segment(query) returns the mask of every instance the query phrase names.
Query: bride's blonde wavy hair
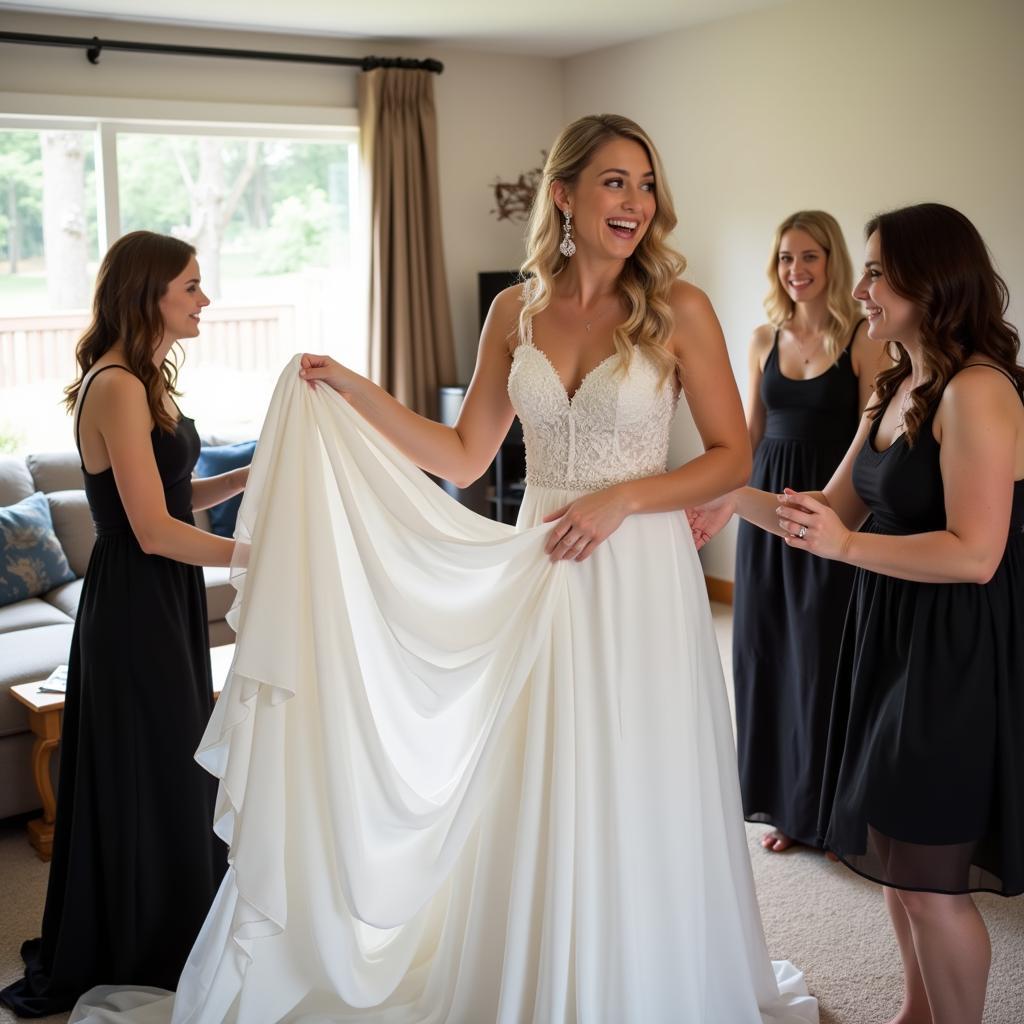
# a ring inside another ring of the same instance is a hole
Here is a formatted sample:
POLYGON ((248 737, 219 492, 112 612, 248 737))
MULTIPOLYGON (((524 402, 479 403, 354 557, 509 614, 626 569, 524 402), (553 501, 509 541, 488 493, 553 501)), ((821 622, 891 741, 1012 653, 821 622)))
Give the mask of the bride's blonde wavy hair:
POLYGON ((555 277, 568 262, 558 249, 562 233, 562 215, 552 196, 552 184, 557 181, 571 189, 600 146, 618 137, 634 141, 644 149, 653 169, 656 209, 650 225, 617 279, 618 289, 630 312, 626 320, 614 329, 613 341, 623 367, 628 367, 634 347, 645 350, 667 376, 676 366, 666 347, 675 326, 669 299, 672 284, 686 267, 686 259, 665 241, 677 224, 673 201, 659 154, 646 132, 636 122, 616 114, 587 115, 571 123, 560 134, 548 155, 530 215, 527 238, 527 256, 519 271, 524 279, 524 303, 520 313, 516 343, 526 340, 529 321, 550 304, 555 277))

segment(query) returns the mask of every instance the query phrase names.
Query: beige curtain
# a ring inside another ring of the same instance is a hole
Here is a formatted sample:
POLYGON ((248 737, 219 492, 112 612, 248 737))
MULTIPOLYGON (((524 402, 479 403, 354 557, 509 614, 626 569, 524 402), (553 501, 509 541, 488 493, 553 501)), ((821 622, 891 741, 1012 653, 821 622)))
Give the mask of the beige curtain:
POLYGON ((438 188, 436 115, 433 99, 433 73, 423 70, 377 69, 360 75, 359 96, 362 158, 369 188, 370 214, 370 377, 414 411, 432 417, 436 416, 438 387, 456 383, 454 348, 443 253, 438 188))

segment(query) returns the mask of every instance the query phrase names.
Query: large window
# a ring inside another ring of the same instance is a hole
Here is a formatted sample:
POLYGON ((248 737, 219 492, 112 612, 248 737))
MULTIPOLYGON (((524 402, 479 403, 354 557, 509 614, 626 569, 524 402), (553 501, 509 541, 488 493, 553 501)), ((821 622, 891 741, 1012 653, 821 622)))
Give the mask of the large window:
POLYGON ((19 452, 70 447, 70 424, 60 405, 63 387, 75 376, 74 348, 88 318, 96 269, 108 242, 131 230, 146 229, 182 237, 196 247, 204 289, 212 298, 199 338, 184 340, 179 381, 185 396, 180 403, 206 436, 228 439, 256 435, 280 369, 296 350, 327 351, 359 368, 365 367, 365 289, 359 289, 352 224, 357 192, 356 138, 353 129, 278 129, 241 125, 158 124, 127 120, 82 122, 0 120, 0 450, 19 452))

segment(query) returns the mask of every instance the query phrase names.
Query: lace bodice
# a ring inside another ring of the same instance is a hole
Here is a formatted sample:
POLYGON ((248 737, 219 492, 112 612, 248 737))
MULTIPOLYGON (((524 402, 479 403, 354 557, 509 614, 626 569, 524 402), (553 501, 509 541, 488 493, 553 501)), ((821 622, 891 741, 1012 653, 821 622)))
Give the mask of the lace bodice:
POLYGON ((635 350, 627 372, 622 372, 618 355, 612 355, 588 373, 570 399, 552 363, 529 337, 515 349, 507 386, 511 401, 522 423, 526 449, 527 485, 574 490, 597 490, 620 482, 665 472, 668 452, 670 425, 677 404, 671 376, 662 382, 660 368, 641 350, 635 350))

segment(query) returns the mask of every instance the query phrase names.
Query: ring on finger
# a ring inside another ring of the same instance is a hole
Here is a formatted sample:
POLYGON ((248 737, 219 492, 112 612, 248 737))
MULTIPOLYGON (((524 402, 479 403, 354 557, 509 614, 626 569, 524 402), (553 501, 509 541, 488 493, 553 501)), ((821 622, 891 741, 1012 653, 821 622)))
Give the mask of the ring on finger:
POLYGON ((807 533, 807 526, 802 524, 797 532, 798 539, 804 539, 807 533))

